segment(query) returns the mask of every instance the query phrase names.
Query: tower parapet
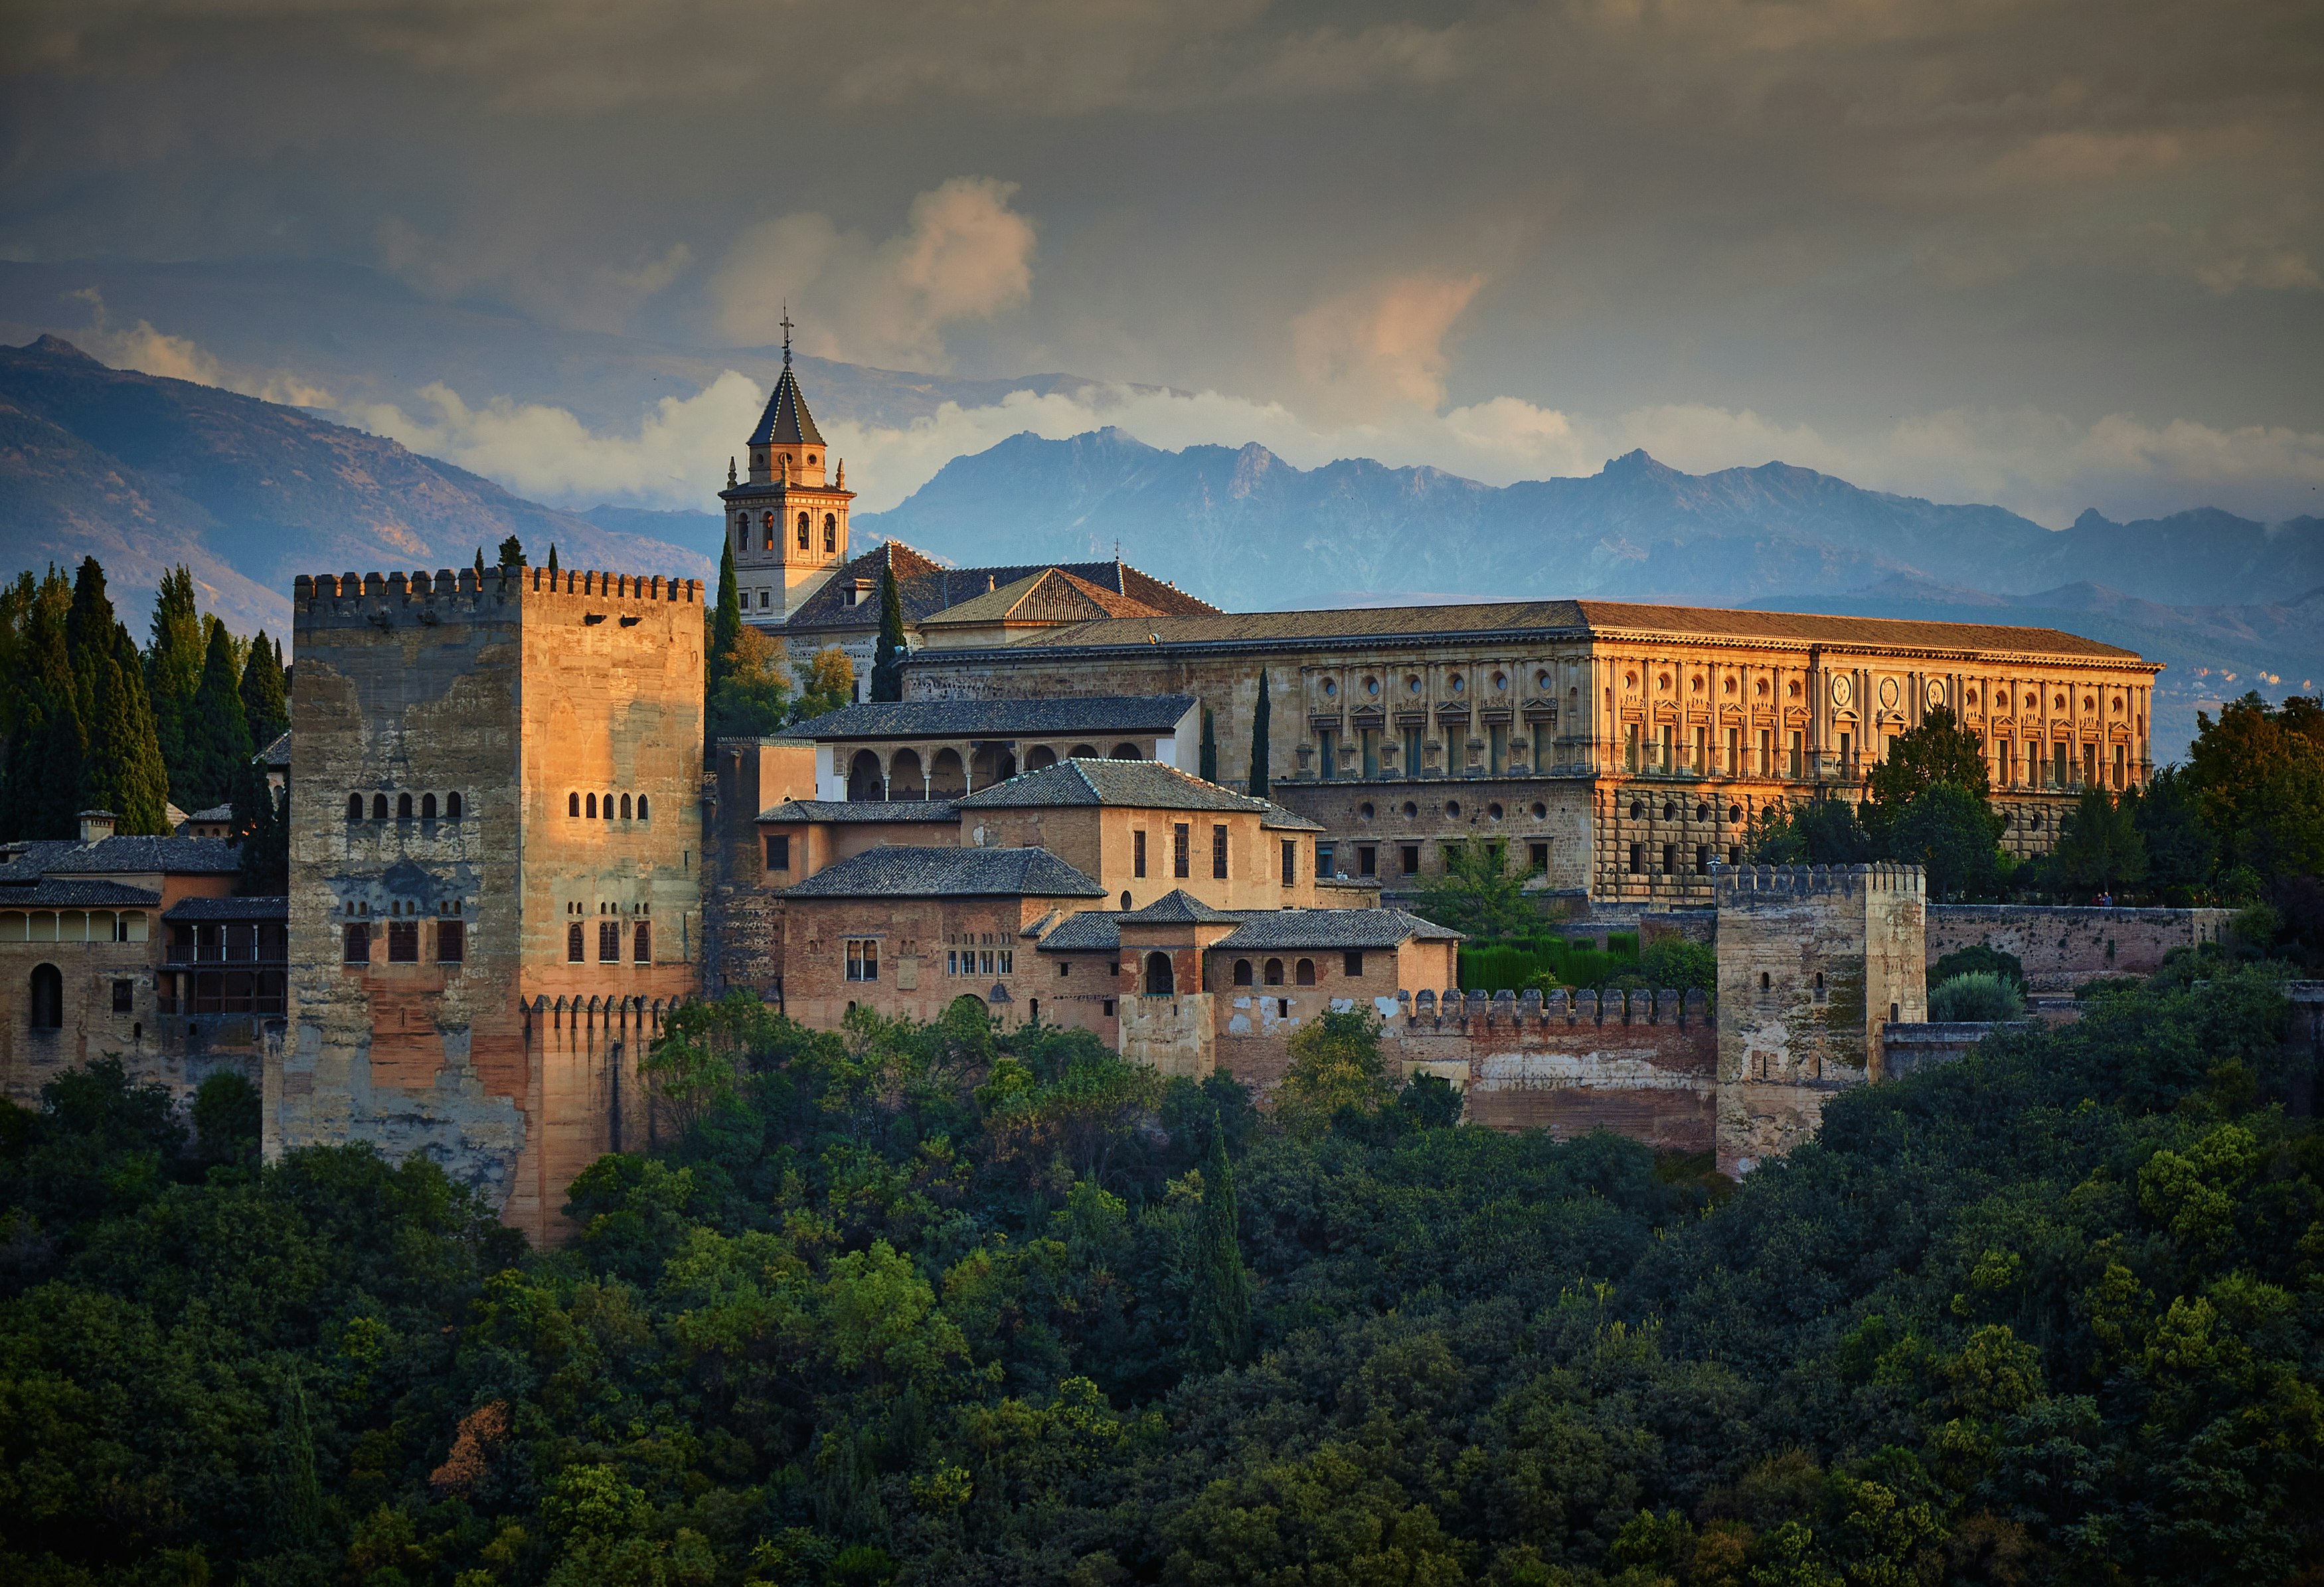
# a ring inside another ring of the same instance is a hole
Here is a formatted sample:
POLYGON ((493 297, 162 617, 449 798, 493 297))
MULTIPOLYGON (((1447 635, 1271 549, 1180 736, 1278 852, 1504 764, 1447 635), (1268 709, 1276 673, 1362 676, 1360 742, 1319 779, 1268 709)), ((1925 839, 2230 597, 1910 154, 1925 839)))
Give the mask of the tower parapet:
POLYGON ((1831 895, 1844 897, 1874 893, 1911 896, 1925 900, 1925 872, 1921 866, 1888 861, 1842 865, 1787 864, 1734 867, 1714 864, 1711 869, 1715 899, 1721 908, 1747 908, 1759 900, 1831 895))

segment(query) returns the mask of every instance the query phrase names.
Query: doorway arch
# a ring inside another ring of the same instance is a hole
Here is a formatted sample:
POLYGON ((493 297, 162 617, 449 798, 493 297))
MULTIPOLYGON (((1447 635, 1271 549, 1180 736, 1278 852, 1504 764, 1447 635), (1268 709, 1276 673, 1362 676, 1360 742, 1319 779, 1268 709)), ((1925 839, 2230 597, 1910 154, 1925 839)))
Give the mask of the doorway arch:
POLYGON ((1146 995, 1155 996, 1175 995, 1175 973, 1170 955, 1165 952, 1157 950, 1148 953, 1145 957, 1143 987, 1146 995))

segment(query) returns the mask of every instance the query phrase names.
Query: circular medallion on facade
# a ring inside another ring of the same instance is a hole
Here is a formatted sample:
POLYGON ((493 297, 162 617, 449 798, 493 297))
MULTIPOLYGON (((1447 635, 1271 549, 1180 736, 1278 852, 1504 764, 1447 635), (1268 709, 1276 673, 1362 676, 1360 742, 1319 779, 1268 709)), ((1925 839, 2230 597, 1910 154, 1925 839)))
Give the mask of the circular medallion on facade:
POLYGON ((1847 675, 1836 675, 1831 679, 1830 688, 1831 698, 1834 706, 1846 706, 1850 703, 1852 697, 1852 681, 1847 675))
POLYGON ((1883 678, 1877 687, 1880 706, 1885 709, 1893 709, 1896 705, 1900 693, 1897 682, 1894 678, 1883 678))
POLYGON ((1925 683, 1926 704, 1932 708, 1942 706, 1945 701, 1945 686, 1941 679, 1931 678, 1925 683))

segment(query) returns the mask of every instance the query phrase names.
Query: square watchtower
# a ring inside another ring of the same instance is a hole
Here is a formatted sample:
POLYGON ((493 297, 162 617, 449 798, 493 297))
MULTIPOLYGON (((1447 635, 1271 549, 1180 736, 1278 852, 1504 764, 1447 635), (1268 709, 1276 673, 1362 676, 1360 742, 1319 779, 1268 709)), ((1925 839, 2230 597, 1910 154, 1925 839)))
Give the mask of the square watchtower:
POLYGON ((394 1156, 420 1149, 498 1201, 505 1219, 539 1241, 558 1238, 565 1186, 596 1155, 643 1141, 649 1121, 635 1068, 662 1010, 696 990, 700 923, 703 618, 699 581, 521 567, 296 579, 289 939, 291 1038, 266 1084, 268 1149, 364 1139, 394 1156))

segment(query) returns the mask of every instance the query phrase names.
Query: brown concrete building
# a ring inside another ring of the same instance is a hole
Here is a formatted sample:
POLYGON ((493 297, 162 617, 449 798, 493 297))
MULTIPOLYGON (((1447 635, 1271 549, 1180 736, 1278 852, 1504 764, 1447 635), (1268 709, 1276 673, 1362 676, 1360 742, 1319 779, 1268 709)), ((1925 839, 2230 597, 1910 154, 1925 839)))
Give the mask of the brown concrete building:
POLYGON ((1551 890, 1647 903, 1710 901, 1711 863, 1738 862, 1749 823, 1768 805, 1822 791, 1861 798, 1867 772, 1894 738, 1943 705, 1985 744, 2006 844, 2020 853, 2047 851, 2062 812, 2088 782, 2127 789, 2150 775, 2149 718, 2154 666, 2132 652, 2051 630, 1565 600, 1366 610, 1097 619, 1046 628, 1007 644, 921 650, 907 663, 908 700, 1132 695, 1189 695, 1214 712, 1222 781, 1247 783, 1257 686, 1264 669, 1271 698, 1270 792, 1326 827, 1333 870, 1380 881, 1391 897, 1442 868, 1447 844, 1487 841, 1551 890))
POLYGON ((697 991, 702 858, 703 606, 697 583, 656 577, 521 568, 300 578, 294 589, 293 782, 289 932, 291 1029, 286 1052, 267 1071, 268 1149, 364 1139, 396 1155, 425 1150, 500 1199, 505 1218, 540 1239, 564 1232, 558 1211, 570 1177, 601 1153, 645 1140, 652 1126, 635 1066, 664 1009, 697 991))

